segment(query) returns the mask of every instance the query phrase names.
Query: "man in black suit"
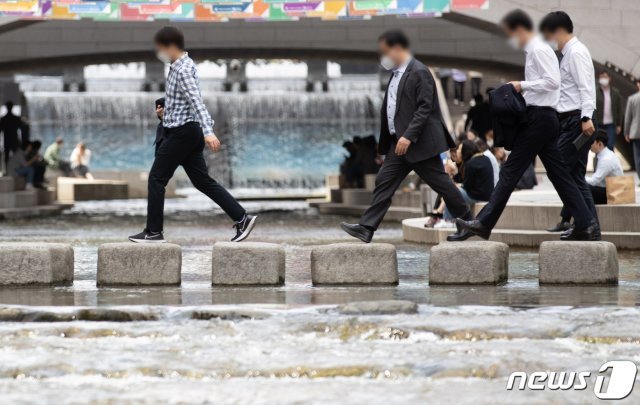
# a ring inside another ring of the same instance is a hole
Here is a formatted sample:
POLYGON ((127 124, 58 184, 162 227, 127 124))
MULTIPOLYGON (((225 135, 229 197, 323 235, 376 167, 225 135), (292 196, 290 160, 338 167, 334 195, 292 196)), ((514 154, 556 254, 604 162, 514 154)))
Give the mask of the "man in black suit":
POLYGON ((392 30, 381 35, 378 42, 382 67, 393 72, 385 96, 381 111, 381 131, 379 145, 379 152, 387 156, 377 176, 372 203, 363 215, 359 224, 341 224, 343 230, 368 244, 391 204, 392 197, 404 178, 413 170, 436 192, 442 196, 453 215, 471 219, 471 213, 459 190, 445 172, 440 154, 455 147, 441 114, 434 78, 426 66, 412 57, 409 48, 409 40, 402 31, 392 30))

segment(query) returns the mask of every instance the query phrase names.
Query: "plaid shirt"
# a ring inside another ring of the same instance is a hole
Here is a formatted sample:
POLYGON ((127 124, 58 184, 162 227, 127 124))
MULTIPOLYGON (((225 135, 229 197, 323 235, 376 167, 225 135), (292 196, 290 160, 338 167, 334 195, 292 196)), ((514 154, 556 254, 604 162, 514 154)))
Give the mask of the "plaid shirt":
POLYGON ((198 122, 202 128, 204 135, 210 135, 214 134, 213 129, 214 122, 208 112, 203 102, 200 90, 200 83, 196 67, 193 61, 185 51, 183 56, 171 64, 166 83, 165 106, 163 118, 163 126, 167 128, 173 128, 181 126, 189 122, 198 122))

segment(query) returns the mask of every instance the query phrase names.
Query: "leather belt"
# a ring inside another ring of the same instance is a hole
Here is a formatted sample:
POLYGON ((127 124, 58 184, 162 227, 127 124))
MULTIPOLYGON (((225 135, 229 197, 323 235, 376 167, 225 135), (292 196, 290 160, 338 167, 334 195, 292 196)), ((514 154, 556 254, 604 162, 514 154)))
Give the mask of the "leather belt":
POLYGON ((574 110, 572 111, 565 112, 561 113, 558 113, 558 117, 561 121, 570 117, 576 116, 580 116, 581 112, 580 110, 574 110))

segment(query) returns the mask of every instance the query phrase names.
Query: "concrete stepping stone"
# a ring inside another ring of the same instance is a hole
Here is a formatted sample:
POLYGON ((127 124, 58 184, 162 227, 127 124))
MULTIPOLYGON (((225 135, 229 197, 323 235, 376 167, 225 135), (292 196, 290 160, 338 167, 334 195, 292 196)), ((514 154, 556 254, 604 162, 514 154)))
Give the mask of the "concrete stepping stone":
POLYGON ((469 242, 442 243, 431 248, 429 266, 429 285, 468 284, 472 285, 479 284, 495 285, 508 281, 508 267, 509 247, 505 243, 484 241, 473 241, 469 242))
POLYGON ((8 286, 31 285, 72 285, 74 277, 74 251, 70 245, 57 243, 26 243, 13 242, 0 244, 0 285, 8 286))
POLYGON ((129 286, 174 285, 181 285, 181 277, 182 251, 179 245, 164 243, 139 243, 127 242, 123 243, 110 243, 99 246, 98 253, 97 286, 112 286, 125 285, 129 286))
POLYGON ((251 242, 216 242, 213 248, 212 261, 212 286, 241 286, 270 285, 283 285, 285 281, 285 250, 281 245, 269 243, 251 242))
POLYGON ((5 193, 12 192, 15 190, 15 186, 14 179, 12 176, 0 176, 0 193, 5 193))
POLYGON ((602 241, 594 242, 563 241, 549 241, 541 243, 539 251, 539 284, 618 284, 619 266, 616 246, 612 243, 602 241))
POLYGON ((356 243, 340 243, 313 247, 311 253, 311 269, 312 281, 314 285, 398 285, 397 257, 395 248, 392 244, 374 243, 370 244, 356 243))

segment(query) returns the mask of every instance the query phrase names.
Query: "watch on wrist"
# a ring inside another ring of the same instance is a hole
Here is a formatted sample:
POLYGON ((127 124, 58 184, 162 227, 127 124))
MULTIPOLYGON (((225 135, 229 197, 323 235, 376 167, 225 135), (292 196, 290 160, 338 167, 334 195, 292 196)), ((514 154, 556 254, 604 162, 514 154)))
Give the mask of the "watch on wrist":
POLYGON ((591 118, 586 116, 581 118, 582 122, 586 122, 591 121, 591 118))

